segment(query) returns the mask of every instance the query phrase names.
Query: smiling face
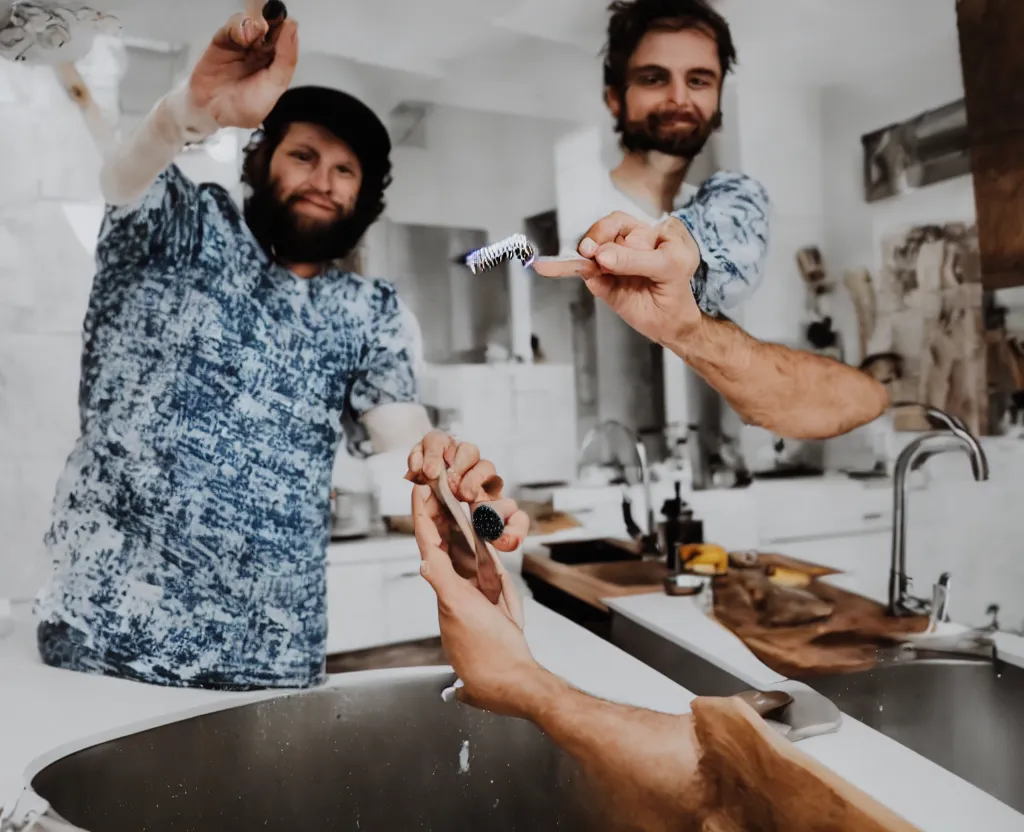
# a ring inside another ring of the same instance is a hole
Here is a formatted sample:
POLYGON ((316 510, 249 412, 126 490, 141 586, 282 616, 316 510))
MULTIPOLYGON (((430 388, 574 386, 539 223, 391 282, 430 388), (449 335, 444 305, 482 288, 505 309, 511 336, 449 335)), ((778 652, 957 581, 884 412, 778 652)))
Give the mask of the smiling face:
POLYGON ((247 222, 257 238, 279 261, 292 265, 320 265, 345 257, 354 248, 368 223, 357 215, 357 205, 363 181, 363 170, 358 158, 349 146, 323 127, 308 123, 294 123, 289 125, 268 160, 254 166, 259 169, 251 184, 254 193, 246 200, 245 213, 247 222))
POLYGON ((273 154, 270 166, 270 180, 279 201, 288 207, 298 227, 314 230, 326 227, 341 218, 352 214, 362 182, 362 170, 359 160, 348 145, 321 126, 305 123, 296 123, 291 125, 273 154))
POLYGON ((721 123, 720 102, 723 76, 716 39, 702 28, 685 28, 677 31, 651 30, 640 41, 627 64, 624 93, 613 89, 607 90, 607 103, 617 122, 624 148, 633 152, 658 152, 691 159, 699 153, 712 133, 721 123))

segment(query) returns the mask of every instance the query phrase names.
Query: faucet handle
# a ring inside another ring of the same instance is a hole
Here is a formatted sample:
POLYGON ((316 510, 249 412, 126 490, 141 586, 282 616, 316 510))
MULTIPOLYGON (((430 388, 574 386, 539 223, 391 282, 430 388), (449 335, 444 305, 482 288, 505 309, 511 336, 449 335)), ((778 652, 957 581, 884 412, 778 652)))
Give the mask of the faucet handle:
POLYGON ((929 630, 934 630, 939 623, 948 622, 949 585, 951 576, 949 572, 943 572, 933 587, 929 625, 929 630))
POLYGON ((990 623, 981 629, 990 632, 997 632, 1000 630, 998 616, 1000 609, 1000 605, 996 603, 991 603, 986 609, 986 615, 990 616, 990 623))

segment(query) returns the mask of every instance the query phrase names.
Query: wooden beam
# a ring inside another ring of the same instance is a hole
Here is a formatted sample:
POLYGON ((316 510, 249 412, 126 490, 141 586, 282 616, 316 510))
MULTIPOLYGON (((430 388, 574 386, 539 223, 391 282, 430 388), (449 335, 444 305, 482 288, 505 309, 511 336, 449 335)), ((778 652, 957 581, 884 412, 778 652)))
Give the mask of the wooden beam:
POLYGON ((1019 0, 958 0, 957 13, 978 227, 983 284, 988 290, 1024 284, 1024 224, 1019 220, 1024 202, 1024 86, 1020 82, 1024 69, 1024 53, 1019 46, 1024 40, 1024 4, 1019 0))

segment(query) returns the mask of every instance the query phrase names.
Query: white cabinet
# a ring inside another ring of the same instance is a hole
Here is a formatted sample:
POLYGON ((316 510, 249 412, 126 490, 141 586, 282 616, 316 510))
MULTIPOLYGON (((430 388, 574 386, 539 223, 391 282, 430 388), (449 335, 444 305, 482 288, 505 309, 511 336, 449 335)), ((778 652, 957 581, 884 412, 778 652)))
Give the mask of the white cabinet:
POLYGON ((327 565, 328 655, 382 645, 434 637, 439 634, 436 599, 432 589, 419 572, 419 554, 414 557, 327 565))
POLYGON ((383 573, 382 564, 372 562, 340 565, 327 564, 327 603, 328 625, 327 654, 331 654, 379 645, 387 641, 385 618, 382 613, 383 593, 383 573))
POLYGON ((439 635, 436 594, 419 572, 419 559, 412 561, 400 561, 387 564, 384 568, 382 613, 389 642, 397 643, 435 637, 439 635))
MULTIPOLYGON (((891 548, 891 531, 876 532, 788 542, 778 547, 779 551, 786 555, 813 563, 822 564, 841 571, 841 575, 829 576, 826 581, 838 587, 883 603, 887 602, 891 548)), ((914 593, 927 596, 931 593, 923 587, 914 587, 914 593)))
POLYGON ((762 546, 819 538, 830 538, 887 531, 892 525, 892 488, 872 486, 852 481, 825 481, 815 484, 804 481, 788 483, 755 484, 759 536, 762 546))

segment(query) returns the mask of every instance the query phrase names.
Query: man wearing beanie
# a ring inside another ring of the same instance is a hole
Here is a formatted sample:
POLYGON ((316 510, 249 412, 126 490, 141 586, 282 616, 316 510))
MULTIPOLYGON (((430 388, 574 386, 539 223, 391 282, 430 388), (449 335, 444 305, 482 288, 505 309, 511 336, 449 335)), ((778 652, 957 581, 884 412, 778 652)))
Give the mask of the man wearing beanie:
MULTIPOLYGON (((391 285, 336 268, 382 212, 391 169, 389 134, 372 110, 345 92, 316 87, 288 89, 299 56, 296 21, 277 25, 238 15, 219 31, 184 85, 160 101, 138 130, 105 160, 101 185, 108 204, 97 245, 97 270, 85 321, 79 402, 81 433, 58 483, 47 544, 54 567, 37 603, 39 652, 49 665, 163 685, 237 689, 311 686, 323 679, 327 625, 325 575, 331 471, 347 417, 361 422, 376 452, 413 449, 423 474, 433 476, 447 453, 455 495, 468 504, 500 497, 500 481, 474 448, 434 432, 416 397, 414 330, 391 285), (173 162, 184 147, 224 127, 259 128, 245 155, 243 181, 250 191, 241 213, 222 186, 191 183, 173 162)), ((498 549, 515 549, 529 522, 504 500, 510 522, 498 549)))

